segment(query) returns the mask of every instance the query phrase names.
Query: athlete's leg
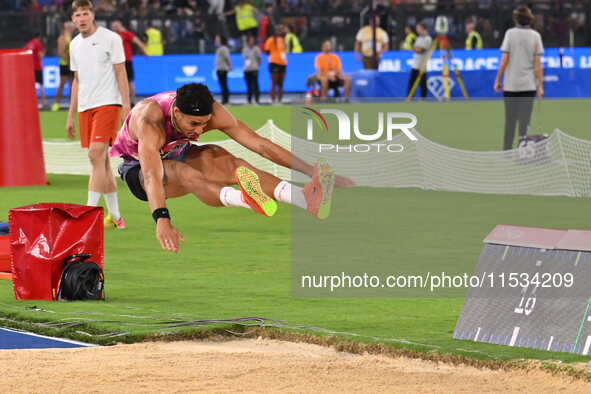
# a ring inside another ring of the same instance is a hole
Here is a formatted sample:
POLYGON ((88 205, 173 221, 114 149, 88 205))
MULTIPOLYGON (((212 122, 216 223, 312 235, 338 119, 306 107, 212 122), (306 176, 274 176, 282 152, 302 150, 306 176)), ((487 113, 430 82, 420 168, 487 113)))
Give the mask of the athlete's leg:
MULTIPOLYGON (((276 203, 261 190, 257 175, 252 171, 244 167, 239 168, 236 172, 236 178, 242 190, 237 190, 209 180, 204 176, 203 172, 184 163, 174 160, 163 160, 164 173, 163 184, 166 198, 179 197, 191 193, 205 203, 211 206, 232 206, 249 208, 267 216, 272 216, 277 208, 276 203)), ((140 169, 139 178, 142 187, 144 187, 143 175, 140 169)))
POLYGON ((318 161, 311 182, 304 188, 286 182, 267 172, 257 169, 244 160, 237 158, 221 147, 214 145, 207 145, 203 146, 192 146, 186 156, 185 163, 191 167, 200 171, 202 175, 210 181, 225 186, 236 184, 236 169, 245 167, 253 171, 258 177, 263 192, 268 196, 276 200, 292 204, 307 210, 318 218, 324 219, 330 211, 330 203, 334 181, 334 170, 324 161, 318 161), (308 194, 304 191, 309 189, 308 194))
MULTIPOLYGON (((164 176, 163 182, 166 198, 172 198, 179 197, 191 193, 208 205, 215 206, 223 206, 220 197, 220 191, 224 185, 211 181, 204 176, 203 172, 184 163, 173 160, 163 160, 164 176)), ((140 170, 140 180, 143 187, 143 175, 140 170)))
POLYGON ((260 181, 261 186, 264 192, 269 196, 273 196, 275 188, 282 180, 269 173, 256 168, 244 160, 236 157, 223 148, 216 145, 205 145, 201 146, 192 146, 186 156, 185 163, 193 168, 199 170, 208 180, 225 186, 236 185, 235 171, 240 167, 247 167, 256 173, 260 181))

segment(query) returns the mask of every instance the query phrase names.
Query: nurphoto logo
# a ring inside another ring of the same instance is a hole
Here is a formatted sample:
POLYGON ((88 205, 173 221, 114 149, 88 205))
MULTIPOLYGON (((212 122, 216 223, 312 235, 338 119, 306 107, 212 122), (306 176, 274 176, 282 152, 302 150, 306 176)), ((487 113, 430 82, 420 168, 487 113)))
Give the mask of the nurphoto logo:
POLYGON ((308 116, 307 123, 307 140, 314 141, 314 128, 328 134, 333 130, 328 128, 328 124, 323 114, 335 115, 338 125, 337 135, 339 142, 351 141, 352 136, 361 141, 373 141, 373 143, 351 144, 319 144, 319 152, 354 152, 358 153, 375 152, 382 152, 398 153, 404 151, 404 146, 400 144, 390 143, 399 132, 404 133, 409 140, 414 141, 418 140, 410 130, 417 125, 417 118, 413 114, 401 112, 377 112, 377 130, 360 130, 359 124, 360 112, 353 112, 353 121, 345 111, 334 109, 322 109, 318 111, 308 107, 302 107, 307 111, 303 113, 308 116))

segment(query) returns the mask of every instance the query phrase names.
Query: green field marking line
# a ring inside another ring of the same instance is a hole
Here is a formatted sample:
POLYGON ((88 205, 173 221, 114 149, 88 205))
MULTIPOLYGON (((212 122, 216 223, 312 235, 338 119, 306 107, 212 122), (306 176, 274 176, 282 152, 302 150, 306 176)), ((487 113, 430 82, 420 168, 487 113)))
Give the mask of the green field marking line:
POLYGON ((591 303, 591 298, 589 298, 585 311, 581 325, 575 342, 573 348, 573 350, 576 349, 584 323, 587 317, 588 310, 591 303))

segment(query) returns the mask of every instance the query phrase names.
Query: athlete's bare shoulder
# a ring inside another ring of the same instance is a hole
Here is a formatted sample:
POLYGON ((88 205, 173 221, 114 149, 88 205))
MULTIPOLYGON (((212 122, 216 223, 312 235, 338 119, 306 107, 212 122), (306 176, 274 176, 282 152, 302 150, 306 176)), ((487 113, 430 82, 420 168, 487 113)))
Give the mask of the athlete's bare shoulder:
POLYGON ((139 102, 133 109, 134 114, 140 119, 144 120, 157 121, 164 121, 164 116, 163 111, 157 101, 149 99, 146 99, 139 102))
POLYGON ((132 137, 137 140, 144 132, 156 129, 160 130, 164 130, 164 116, 161 106, 154 100, 146 99, 141 101, 133 108, 129 123, 129 132, 132 137))
POLYGON ((217 129, 223 131, 230 129, 238 125, 238 120, 221 104, 216 101, 213 104, 212 116, 206 127, 206 131, 217 129))

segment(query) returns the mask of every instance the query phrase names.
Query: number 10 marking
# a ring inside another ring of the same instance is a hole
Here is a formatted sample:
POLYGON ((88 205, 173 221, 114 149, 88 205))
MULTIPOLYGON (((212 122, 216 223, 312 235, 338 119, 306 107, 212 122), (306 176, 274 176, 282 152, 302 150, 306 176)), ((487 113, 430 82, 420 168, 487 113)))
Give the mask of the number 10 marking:
POLYGON ((536 301, 536 297, 535 293, 537 288, 537 286, 532 290, 529 296, 526 301, 526 294, 528 286, 523 288, 521 294, 522 296, 518 307, 515 308, 514 312, 518 314, 523 314, 529 316, 532 312, 535 306, 536 301), (523 304, 525 300, 525 305, 523 304))

